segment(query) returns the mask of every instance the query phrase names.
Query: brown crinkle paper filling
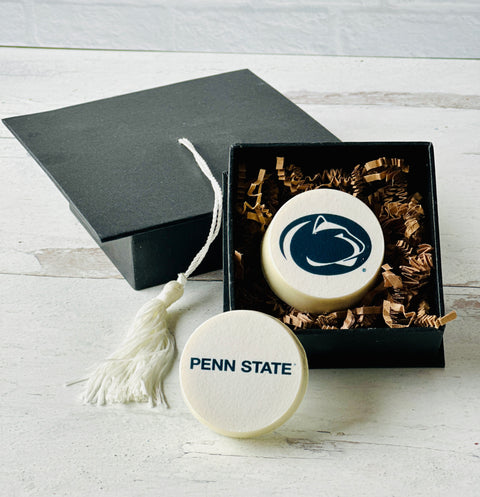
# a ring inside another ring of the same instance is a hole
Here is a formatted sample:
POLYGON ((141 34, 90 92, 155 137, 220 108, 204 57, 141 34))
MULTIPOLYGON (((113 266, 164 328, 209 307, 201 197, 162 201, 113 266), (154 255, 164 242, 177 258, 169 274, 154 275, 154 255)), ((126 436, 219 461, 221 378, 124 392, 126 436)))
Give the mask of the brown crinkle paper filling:
POLYGON ((327 169, 310 176, 304 175, 301 168, 295 165, 285 166, 284 157, 277 157, 275 171, 272 175, 264 169, 259 169, 257 179, 248 178, 245 165, 239 165, 237 181, 237 196, 235 204, 235 264, 236 298, 238 308, 255 309, 272 315, 297 329, 319 328, 324 329, 341 329, 378 327, 403 328, 414 326, 439 328, 456 317, 455 310, 442 317, 429 314, 428 285, 433 264, 433 247, 424 241, 422 224, 424 213, 419 193, 409 194, 407 182, 409 167, 403 159, 381 158, 354 167, 350 173, 338 168, 327 169), (384 264, 377 283, 364 297, 357 307, 328 313, 314 314, 301 312, 280 300, 271 290, 262 275, 260 260, 260 244, 266 228, 278 209, 292 197, 302 192, 320 188, 334 188, 356 196, 370 207, 379 219, 385 237, 385 251, 384 264))

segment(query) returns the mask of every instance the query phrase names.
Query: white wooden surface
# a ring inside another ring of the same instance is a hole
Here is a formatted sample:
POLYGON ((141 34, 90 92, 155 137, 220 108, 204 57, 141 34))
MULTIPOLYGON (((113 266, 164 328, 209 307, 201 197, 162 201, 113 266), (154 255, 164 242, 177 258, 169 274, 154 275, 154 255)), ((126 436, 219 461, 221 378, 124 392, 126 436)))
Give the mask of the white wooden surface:
MULTIPOLYGON (((479 194, 480 178, 479 61, 234 55, 212 54, 110 52, 0 48, 0 117, 30 113, 248 66, 323 123, 342 140, 432 140, 435 146, 445 291, 447 310, 456 309, 460 317, 446 328, 446 369, 336 370, 312 370, 306 397, 297 413, 279 430, 256 440, 231 440, 211 432, 191 417, 180 396, 176 367, 165 384, 171 406, 170 410, 135 405, 100 408, 82 405, 78 400, 81 386, 65 388, 64 382, 84 375, 85 369, 111 351, 124 332, 138 307, 159 290, 132 291, 69 211, 65 200, 5 127, 0 126, 0 413, 1 419, 0 496, 85 496, 230 495, 421 496, 478 495, 480 482, 480 336, 479 194)), ((171 319, 180 349, 196 326, 222 309, 222 277, 218 272, 188 284, 184 298, 174 306, 171 319)))

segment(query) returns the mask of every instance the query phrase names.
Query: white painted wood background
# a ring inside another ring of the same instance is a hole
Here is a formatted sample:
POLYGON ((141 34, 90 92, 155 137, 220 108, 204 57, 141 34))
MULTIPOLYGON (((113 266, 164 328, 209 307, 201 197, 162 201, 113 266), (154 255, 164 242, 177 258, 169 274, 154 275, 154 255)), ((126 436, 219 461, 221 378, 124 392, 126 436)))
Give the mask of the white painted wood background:
MULTIPOLYGON (((248 67, 277 88, 344 140, 431 140, 435 145, 443 270, 447 310, 456 309, 460 317, 446 327, 446 369, 313 370, 304 402, 294 416, 275 432, 255 440, 232 440, 210 432, 190 415, 180 396, 177 368, 173 369, 165 385, 171 409, 132 405, 100 408, 82 405, 78 400, 81 386, 63 387, 66 381, 84 376, 85 369, 108 354, 124 332, 139 306, 158 292, 158 288, 135 292, 122 278, 69 211, 67 202, 6 128, 0 125, 0 414, 1 418, 0 495, 10 496, 119 496, 196 495, 401 496, 477 496, 480 488, 480 223, 479 196, 480 176, 479 61, 293 56, 112 52, 0 48, 0 117, 30 113, 230 70, 248 67)), ((173 307, 171 319, 180 349, 196 326, 222 310, 222 277, 218 271, 188 284, 184 298, 173 307)))
POLYGON ((479 56, 480 3, 475 0, 201 0, 0 0, 0 45, 12 46, 180 51, 242 53, 427 57, 473 58, 479 56))

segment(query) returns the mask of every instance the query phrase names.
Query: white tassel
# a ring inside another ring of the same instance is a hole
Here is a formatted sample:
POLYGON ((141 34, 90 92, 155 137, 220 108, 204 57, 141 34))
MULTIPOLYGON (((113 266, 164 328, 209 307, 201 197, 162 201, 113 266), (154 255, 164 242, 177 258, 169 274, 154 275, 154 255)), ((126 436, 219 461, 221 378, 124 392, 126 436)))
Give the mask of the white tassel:
POLYGON ((184 138, 179 140, 193 155, 198 165, 210 181, 215 195, 212 223, 206 243, 194 258, 185 273, 179 274, 178 279, 167 283, 159 295, 142 306, 135 317, 133 325, 116 351, 112 354, 93 371, 87 382, 84 398, 85 402, 98 404, 138 402, 149 402, 152 407, 160 403, 167 404, 163 390, 163 381, 171 368, 175 354, 175 341, 167 326, 167 309, 182 296, 187 279, 204 259, 209 247, 218 234, 221 226, 222 202, 222 195, 220 187, 203 158, 198 153, 189 140, 184 138))

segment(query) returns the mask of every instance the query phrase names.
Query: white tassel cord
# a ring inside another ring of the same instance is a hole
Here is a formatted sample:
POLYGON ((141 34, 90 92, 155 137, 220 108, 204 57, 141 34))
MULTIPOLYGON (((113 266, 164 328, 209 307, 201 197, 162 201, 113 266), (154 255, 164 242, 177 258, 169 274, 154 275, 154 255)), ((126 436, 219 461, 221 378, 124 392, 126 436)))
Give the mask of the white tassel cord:
POLYGON ((197 164, 211 183, 215 196, 212 221, 207 240, 184 273, 179 274, 178 279, 167 283, 160 294, 142 306, 135 318, 132 326, 117 350, 95 368, 87 381, 84 398, 87 403, 100 404, 138 402, 149 402, 152 407, 160 403, 167 404, 163 390, 163 381, 171 368, 175 354, 175 340, 167 326, 167 309, 182 296, 187 279, 198 267, 206 255, 211 244, 218 234, 221 226, 222 206, 222 193, 219 185, 205 161, 188 139, 183 138, 178 141, 191 152, 197 164))

